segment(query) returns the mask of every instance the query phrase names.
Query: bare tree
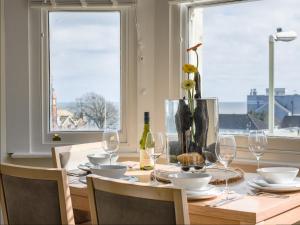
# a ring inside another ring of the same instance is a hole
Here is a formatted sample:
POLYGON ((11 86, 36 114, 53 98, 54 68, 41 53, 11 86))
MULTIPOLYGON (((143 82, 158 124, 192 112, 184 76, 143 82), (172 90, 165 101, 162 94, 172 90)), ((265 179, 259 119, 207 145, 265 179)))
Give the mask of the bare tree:
POLYGON ((99 129, 103 129, 105 125, 105 121, 106 123, 106 127, 109 128, 113 128, 116 124, 118 120, 118 111, 116 107, 110 102, 106 102, 104 98, 104 97, 95 93, 88 93, 86 94, 85 94, 81 97, 77 99, 76 100, 78 112, 76 114, 81 116, 79 117, 86 117, 88 121, 94 123, 99 129))

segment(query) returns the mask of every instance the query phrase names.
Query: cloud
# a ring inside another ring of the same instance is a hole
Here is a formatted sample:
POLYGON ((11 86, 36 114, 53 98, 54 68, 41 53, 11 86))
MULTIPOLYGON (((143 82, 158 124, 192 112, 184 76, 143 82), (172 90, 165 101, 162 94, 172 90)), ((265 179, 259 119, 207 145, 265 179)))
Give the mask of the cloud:
POLYGON ((119 13, 111 12, 100 13, 92 12, 85 13, 81 12, 57 12, 50 15, 50 59, 52 83, 56 93, 58 102, 71 102, 87 92, 94 92, 100 94, 110 101, 120 102, 120 17, 119 13))
MULTIPOLYGON (((268 85, 268 39, 269 35, 275 32, 277 27, 281 27, 285 30, 291 29, 300 34, 300 1, 296 0, 265 0, 207 8, 204 11, 204 30, 203 39, 204 43, 203 52, 203 71, 205 91, 206 96, 217 96, 223 101, 246 101, 246 96, 250 91, 251 88, 258 88, 260 93, 264 93, 268 85)), ((285 87, 289 91, 297 90, 300 94, 300 87, 294 81, 300 74, 300 39, 290 43, 276 43, 276 87, 285 87)))

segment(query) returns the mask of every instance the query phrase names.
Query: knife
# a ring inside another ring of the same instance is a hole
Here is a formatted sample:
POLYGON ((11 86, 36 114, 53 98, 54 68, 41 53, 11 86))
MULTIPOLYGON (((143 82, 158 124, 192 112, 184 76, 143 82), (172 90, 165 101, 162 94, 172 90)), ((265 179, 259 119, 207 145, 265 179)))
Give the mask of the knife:
POLYGON ((213 207, 217 207, 222 206, 229 203, 236 201, 243 198, 243 196, 236 196, 231 198, 225 199, 223 200, 218 202, 211 205, 209 206, 213 207))

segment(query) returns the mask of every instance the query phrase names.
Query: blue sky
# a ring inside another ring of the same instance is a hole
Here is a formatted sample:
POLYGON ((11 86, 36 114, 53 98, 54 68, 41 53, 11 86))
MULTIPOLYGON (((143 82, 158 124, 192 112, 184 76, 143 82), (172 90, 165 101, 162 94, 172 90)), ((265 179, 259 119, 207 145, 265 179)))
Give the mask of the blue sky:
MULTIPOLYGON (((205 96, 214 97, 218 97, 222 101, 246 101, 246 97, 250 92, 250 88, 257 88, 260 93, 265 93, 265 89, 268 85, 268 39, 269 35, 275 33, 277 27, 281 27, 285 30, 294 30, 300 35, 300 0, 264 0, 247 3, 234 4, 225 6, 209 7, 204 10, 203 59, 203 78, 205 96)), ((300 94, 300 36, 296 41, 288 43, 281 42, 276 44, 275 50, 276 76, 275 86, 287 88, 288 93, 296 93, 300 94)))
POLYGON ((120 102, 120 16, 119 12, 107 12, 103 13, 91 12, 52 12, 49 17, 50 29, 51 69, 51 74, 58 102, 74 102, 76 98, 80 97, 87 92, 95 92, 105 97, 109 101, 120 102))

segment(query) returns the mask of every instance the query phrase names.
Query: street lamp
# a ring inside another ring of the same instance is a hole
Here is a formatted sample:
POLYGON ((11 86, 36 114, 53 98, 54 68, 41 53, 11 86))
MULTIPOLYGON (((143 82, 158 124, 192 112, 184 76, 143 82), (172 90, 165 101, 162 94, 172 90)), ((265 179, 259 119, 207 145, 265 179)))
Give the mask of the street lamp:
POLYGON ((287 42, 294 41, 297 37, 297 33, 293 31, 285 32, 283 32, 281 28, 278 28, 276 34, 270 35, 269 40, 269 129, 271 134, 275 133, 274 132, 275 120, 275 102, 274 83, 274 43, 278 41, 287 42))

